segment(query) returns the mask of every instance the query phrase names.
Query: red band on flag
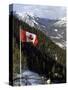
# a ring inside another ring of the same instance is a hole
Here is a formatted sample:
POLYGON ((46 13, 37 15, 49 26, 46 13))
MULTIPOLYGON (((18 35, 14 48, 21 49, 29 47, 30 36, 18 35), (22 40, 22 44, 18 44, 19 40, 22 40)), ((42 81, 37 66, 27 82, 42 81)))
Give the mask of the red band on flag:
POLYGON ((21 40, 22 42, 26 42, 26 31, 21 30, 20 34, 21 36, 21 40))
POLYGON ((34 43, 35 46, 38 45, 38 37, 36 36, 34 43))

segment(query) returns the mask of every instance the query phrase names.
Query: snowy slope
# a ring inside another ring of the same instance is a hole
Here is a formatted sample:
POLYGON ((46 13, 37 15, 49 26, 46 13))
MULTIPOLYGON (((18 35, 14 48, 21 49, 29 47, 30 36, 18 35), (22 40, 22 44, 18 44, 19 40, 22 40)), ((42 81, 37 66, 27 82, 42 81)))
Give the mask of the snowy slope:
POLYGON ((64 17, 62 18, 55 23, 53 24, 52 35, 50 37, 58 46, 65 49, 66 47, 66 17, 64 17))
POLYGON ((39 24, 35 21, 34 16, 32 13, 28 13, 24 12, 26 13, 16 13, 17 17, 22 20, 28 24, 32 27, 36 26, 34 25, 36 24, 37 25, 39 24))
POLYGON ((65 27, 66 23, 66 17, 61 18, 59 21, 58 20, 55 24, 54 22, 54 26, 55 26, 58 27, 56 26, 61 27, 65 27))

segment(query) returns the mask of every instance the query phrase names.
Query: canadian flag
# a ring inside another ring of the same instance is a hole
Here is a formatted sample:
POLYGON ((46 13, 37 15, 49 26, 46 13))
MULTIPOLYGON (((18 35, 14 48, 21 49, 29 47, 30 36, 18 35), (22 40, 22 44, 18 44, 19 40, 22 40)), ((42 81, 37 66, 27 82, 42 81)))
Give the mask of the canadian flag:
POLYGON ((34 46, 38 45, 38 39, 37 35, 24 30, 21 30, 20 33, 21 41, 24 42, 32 42, 34 46))

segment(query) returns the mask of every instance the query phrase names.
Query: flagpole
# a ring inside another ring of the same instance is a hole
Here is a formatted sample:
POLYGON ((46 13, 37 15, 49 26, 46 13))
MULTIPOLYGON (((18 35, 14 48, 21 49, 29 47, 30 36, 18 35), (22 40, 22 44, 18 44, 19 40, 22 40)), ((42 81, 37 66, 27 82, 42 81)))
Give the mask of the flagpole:
POLYGON ((21 25, 20 28, 20 87, 21 85, 21 68, 22 70, 21 65, 21 25))

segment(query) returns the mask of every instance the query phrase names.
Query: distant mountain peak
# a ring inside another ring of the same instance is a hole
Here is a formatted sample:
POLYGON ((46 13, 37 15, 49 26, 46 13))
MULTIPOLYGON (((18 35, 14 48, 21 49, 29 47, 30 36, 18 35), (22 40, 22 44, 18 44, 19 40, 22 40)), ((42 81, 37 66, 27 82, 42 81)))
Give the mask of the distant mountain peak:
POLYGON ((54 22, 54 26, 63 27, 65 27, 66 23, 66 17, 64 17, 62 18, 55 23, 54 22))
POLYGON ((61 18, 61 20, 66 21, 67 19, 68 18, 65 17, 61 18))

